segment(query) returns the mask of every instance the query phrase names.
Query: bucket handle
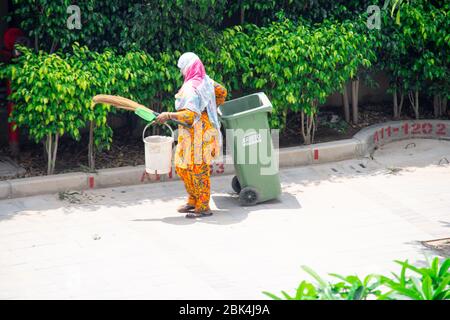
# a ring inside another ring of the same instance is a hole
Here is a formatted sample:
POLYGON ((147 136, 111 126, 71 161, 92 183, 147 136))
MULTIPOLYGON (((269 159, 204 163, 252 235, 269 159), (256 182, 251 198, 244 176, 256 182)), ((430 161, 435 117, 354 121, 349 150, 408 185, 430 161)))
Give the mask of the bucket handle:
MULTIPOLYGON (((142 135, 142 139, 145 144, 145 133, 146 131, 149 127, 150 126, 157 121, 153 121, 155 122, 148 123, 144 129, 142 135)), ((162 124, 164 125, 170 129, 172 138, 174 139, 174 132, 172 128, 166 123, 162 124)))

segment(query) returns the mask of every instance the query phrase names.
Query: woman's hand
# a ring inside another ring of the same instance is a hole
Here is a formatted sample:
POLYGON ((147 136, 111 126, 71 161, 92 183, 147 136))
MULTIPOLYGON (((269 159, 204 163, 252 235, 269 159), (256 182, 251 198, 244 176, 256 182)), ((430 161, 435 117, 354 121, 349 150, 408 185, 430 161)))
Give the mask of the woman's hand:
POLYGON ((164 123, 169 120, 170 120, 170 113, 168 112, 165 112, 161 113, 161 114, 157 116, 156 121, 162 124, 163 123, 164 123))

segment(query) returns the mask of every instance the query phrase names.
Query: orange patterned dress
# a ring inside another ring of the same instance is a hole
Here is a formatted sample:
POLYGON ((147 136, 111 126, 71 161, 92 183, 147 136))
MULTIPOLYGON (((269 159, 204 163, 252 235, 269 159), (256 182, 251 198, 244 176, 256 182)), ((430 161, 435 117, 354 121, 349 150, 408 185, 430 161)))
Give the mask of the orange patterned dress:
MULTIPOLYGON (((210 191, 210 164, 219 154, 220 147, 218 143, 218 133, 209 120, 206 110, 200 115, 200 119, 194 124, 196 114, 190 110, 184 109, 177 112, 171 113, 171 118, 187 124, 193 127, 189 128, 179 125, 178 144, 175 153, 174 160, 176 171, 184 183, 188 196, 187 205, 195 207, 195 212, 198 213, 209 211, 210 191)), ((215 82, 216 105, 219 106, 225 102, 227 91, 224 87, 215 82)))

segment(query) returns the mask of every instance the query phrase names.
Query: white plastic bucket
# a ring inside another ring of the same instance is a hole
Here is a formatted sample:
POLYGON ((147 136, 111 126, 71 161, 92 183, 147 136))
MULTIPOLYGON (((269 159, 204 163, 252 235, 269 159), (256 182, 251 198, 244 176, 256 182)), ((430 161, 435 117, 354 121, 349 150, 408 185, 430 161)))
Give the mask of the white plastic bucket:
POLYGON ((166 136, 151 136, 145 137, 145 133, 147 129, 151 124, 150 122, 144 129, 142 137, 145 147, 145 168, 147 173, 152 174, 166 174, 170 173, 172 165, 172 148, 174 140, 174 133, 172 129, 169 125, 165 124, 170 130, 172 134, 172 137, 166 136))

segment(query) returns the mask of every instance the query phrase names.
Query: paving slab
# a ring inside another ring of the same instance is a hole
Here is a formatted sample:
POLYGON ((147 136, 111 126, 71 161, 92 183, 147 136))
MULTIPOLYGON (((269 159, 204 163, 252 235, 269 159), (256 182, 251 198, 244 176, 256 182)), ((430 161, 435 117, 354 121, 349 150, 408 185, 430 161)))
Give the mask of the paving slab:
POLYGON ((212 179, 212 205, 215 215, 209 218, 193 220, 186 219, 175 210, 185 199, 185 190, 180 181, 90 190, 80 193, 78 202, 61 201, 56 194, 4 200, 0 201, 0 299, 264 299, 263 290, 278 293, 281 289, 292 293, 302 279, 312 280, 300 268, 306 264, 323 275, 330 272, 348 274, 388 273, 398 269, 393 259, 408 259, 414 263, 423 263, 426 255, 435 254, 419 242, 450 236, 450 165, 437 161, 450 152, 450 142, 440 141, 430 148, 420 140, 409 140, 395 146, 385 145, 374 153, 374 160, 360 159, 284 169, 280 172, 283 192, 281 199, 252 207, 240 207, 230 185, 232 176, 217 176, 212 179), (415 147, 401 148, 407 143, 414 143, 415 147))

